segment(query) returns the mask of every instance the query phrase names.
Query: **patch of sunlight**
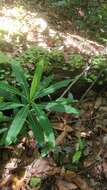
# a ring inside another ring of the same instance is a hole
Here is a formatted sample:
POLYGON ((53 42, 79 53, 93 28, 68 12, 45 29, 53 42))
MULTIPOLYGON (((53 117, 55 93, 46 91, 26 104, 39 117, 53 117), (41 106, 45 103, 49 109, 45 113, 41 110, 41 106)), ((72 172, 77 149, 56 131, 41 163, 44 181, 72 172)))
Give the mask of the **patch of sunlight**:
POLYGON ((3 14, 7 16, 7 17, 11 17, 14 18, 19 19, 24 16, 25 16, 26 13, 22 6, 18 7, 8 8, 4 7, 2 8, 3 14))
POLYGON ((54 37, 57 33, 55 30, 51 29, 49 29, 49 33, 50 37, 54 37))
POLYGON ((24 33, 28 31, 28 27, 23 21, 21 22, 17 20, 14 21, 14 20, 10 18, 6 18, 5 16, 1 17, 0 18, 0 30, 2 30, 9 33, 9 34, 13 34, 19 32, 23 32, 24 33))
POLYGON ((69 48, 70 48, 70 47, 79 52, 84 54, 91 55, 100 55, 98 54, 103 53, 105 47, 102 45, 97 43, 97 42, 89 40, 86 38, 82 37, 78 35, 74 35, 72 34, 66 33, 66 35, 62 34, 64 41, 64 45, 69 48))
POLYGON ((12 36, 16 35, 17 34, 21 34, 25 35, 26 33, 26 40, 31 41, 36 41, 36 38, 34 34, 35 32, 37 36, 39 32, 40 33, 44 32, 45 31, 48 25, 46 21, 42 18, 38 18, 38 14, 37 13, 33 13, 22 8, 23 7, 19 8, 16 7, 12 8, 5 8, 4 6, 0 12, 0 35, 3 36, 5 41, 10 42, 12 41, 12 36))
POLYGON ((40 29, 39 30, 40 32, 44 32, 42 31, 46 30, 47 26, 48 26, 46 21, 42 18, 39 18, 35 19, 35 24, 39 26, 40 29))
POLYGON ((25 45, 28 47, 30 43, 33 43, 48 49, 48 50, 55 49, 59 50, 64 51, 65 47, 70 49, 70 53, 72 49, 78 52, 92 55, 101 53, 102 50, 103 52, 103 46, 93 41, 88 40, 78 35, 73 34, 69 33, 63 33, 53 30, 55 29, 50 28, 46 20, 40 16, 37 12, 31 12, 26 10, 22 7, 16 8, 18 7, 11 8, 7 8, 3 7, 0 11, 0 39, 4 40, 9 43, 13 42, 13 38, 14 40, 14 45, 15 47, 15 43, 22 44, 22 39, 23 37, 25 45))

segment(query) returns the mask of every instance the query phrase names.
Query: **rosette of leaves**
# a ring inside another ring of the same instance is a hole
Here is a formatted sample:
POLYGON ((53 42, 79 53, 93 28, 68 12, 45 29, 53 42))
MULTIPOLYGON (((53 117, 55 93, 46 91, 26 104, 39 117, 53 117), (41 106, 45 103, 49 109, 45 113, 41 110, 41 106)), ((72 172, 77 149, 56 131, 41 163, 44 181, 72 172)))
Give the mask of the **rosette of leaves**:
POLYGON ((41 98, 53 93, 57 90, 61 88, 65 87, 72 81, 70 80, 66 80, 58 82, 54 84, 52 84, 53 76, 49 76, 47 77, 41 82, 42 75, 44 66, 46 62, 45 58, 42 58, 37 64, 31 85, 28 82, 25 76, 24 71, 24 70, 19 62, 14 59, 11 62, 12 70, 16 79, 16 81, 18 85, 14 87, 10 85, 6 82, 0 82, 0 96, 5 97, 3 98, 7 101, 0 103, 0 111, 8 110, 12 110, 15 114, 14 118, 11 125, 10 126, 4 134, 0 142, 0 144, 5 145, 9 145, 12 143, 14 143, 22 129, 22 128, 25 124, 26 123, 32 130, 35 138, 38 143, 43 149, 48 151, 53 149, 55 146, 55 138, 53 128, 51 123, 48 118, 46 114, 46 111, 64 112, 79 115, 78 110, 71 106, 71 100, 63 98, 62 99, 60 98, 55 101, 45 102, 39 103, 41 98))

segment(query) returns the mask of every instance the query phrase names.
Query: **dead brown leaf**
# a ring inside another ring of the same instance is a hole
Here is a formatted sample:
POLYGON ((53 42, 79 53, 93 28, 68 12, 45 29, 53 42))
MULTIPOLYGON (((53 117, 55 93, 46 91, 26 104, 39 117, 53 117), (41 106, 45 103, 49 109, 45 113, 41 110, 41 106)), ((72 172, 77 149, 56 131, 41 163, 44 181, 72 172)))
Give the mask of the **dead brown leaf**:
POLYGON ((66 130, 64 131, 57 137, 56 141, 56 145, 60 145, 64 143, 64 140, 67 134, 67 131, 66 130))
POLYGON ((35 175, 35 176, 44 178, 45 177, 54 175, 60 173, 60 168, 58 168, 52 159, 48 158, 39 158, 41 159, 36 159, 32 164, 30 167, 30 170, 28 168, 28 174, 29 172, 32 174, 30 175, 35 175))
POLYGON ((11 190, 20 190, 20 189, 22 186, 24 182, 24 176, 21 178, 17 177, 19 176, 13 175, 9 175, 11 176, 7 176, 4 180, 1 181, 0 185, 0 189, 2 189, 4 187, 11 186, 11 190))
POLYGON ((89 187, 89 186, 85 180, 80 177, 82 176, 77 175, 75 172, 71 171, 68 170, 64 175, 64 179, 66 179, 68 181, 73 183, 82 190, 93 190, 93 188, 89 187))
POLYGON ((89 157, 87 157, 84 161, 84 167, 87 167, 85 168, 89 167, 95 163, 95 159, 93 157, 92 158, 90 154, 89 157))
POLYGON ((68 125, 63 123, 63 122, 58 123, 60 122, 56 123, 54 123, 53 126, 54 128, 60 131, 64 131, 66 129, 67 132, 72 132, 73 131, 72 127, 68 125))
POLYGON ((8 176, 2 180, 0 182, 0 189, 2 189, 2 187, 3 187, 9 183, 11 181, 12 177, 10 174, 9 176, 8 176))
POLYGON ((21 167, 22 168, 17 168, 13 169, 10 175, 7 175, 4 179, 3 177, 0 183, 0 190, 3 186, 4 187, 10 186, 12 190, 20 190, 20 189, 22 186, 24 182, 24 180, 26 176, 26 169, 21 167))
POLYGON ((71 182, 68 182, 64 180, 58 180, 57 179, 56 184, 58 188, 58 190, 73 190, 77 189, 77 186, 71 182))
POLYGON ((24 176, 22 179, 18 179, 17 175, 16 177, 15 175, 12 182, 12 190, 20 190, 24 182, 24 176))
POLYGON ((63 123, 56 123, 55 125, 54 123, 54 128, 63 132, 57 137, 56 142, 57 145, 60 145, 64 143, 64 140, 66 136, 68 133, 73 131, 73 130, 70 126, 63 123))
POLYGON ((86 111, 91 110, 89 111, 93 110, 95 102, 94 104, 94 101, 90 100, 89 101, 88 99, 84 101, 82 105, 82 108, 86 111))

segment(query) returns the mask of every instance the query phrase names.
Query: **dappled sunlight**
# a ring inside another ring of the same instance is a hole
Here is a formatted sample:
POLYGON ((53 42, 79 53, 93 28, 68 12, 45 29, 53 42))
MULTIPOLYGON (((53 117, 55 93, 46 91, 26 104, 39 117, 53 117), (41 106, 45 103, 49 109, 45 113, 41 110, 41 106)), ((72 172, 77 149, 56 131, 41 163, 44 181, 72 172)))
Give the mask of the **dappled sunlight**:
MULTIPOLYGON (((32 13, 29 11, 24 10, 26 9, 20 8, 14 8, 16 7, 9 9, 11 8, 4 8, 4 6, 0 12, 0 37, 7 42, 11 42, 10 43, 13 41, 13 37, 15 39, 14 41, 18 42, 18 40, 17 39, 21 38, 19 37, 24 37, 26 44, 26 41, 31 42, 35 42, 42 43, 43 40, 42 37, 41 33, 45 31, 47 27, 48 26, 46 21, 42 18, 39 18, 37 13, 32 13)), ((44 45, 46 48, 46 44, 43 43, 43 47, 44 45)), ((19 43, 21 43, 21 40, 19 40, 19 43)))
POLYGON ((14 8, 12 9, 8 9, 4 8, 1 10, 0 23, 0 30, 4 30, 4 32, 8 32, 10 34, 18 33, 19 32, 24 32, 22 33, 28 32, 28 28, 29 30, 28 26, 23 18, 25 15, 24 11, 19 11, 21 10, 17 11, 19 10, 14 8))
POLYGON ((32 45, 37 45, 48 49, 49 50, 55 49, 56 50, 66 51, 66 50, 71 52, 71 50, 85 54, 90 55, 97 55, 103 53, 104 49, 104 46, 97 43, 98 42, 91 41, 78 35, 70 33, 65 33, 57 31, 50 27, 45 19, 40 16, 38 12, 31 12, 26 10, 22 7, 16 8, 18 7, 11 8, 7 8, 3 7, 0 11, 0 40, 11 44, 14 45, 13 49, 18 48, 16 47, 20 46, 23 48, 19 48, 18 51, 22 51, 32 45))
POLYGON ((64 39, 64 45, 67 47, 71 47, 84 54, 94 55, 98 55, 104 51, 104 46, 99 44, 98 43, 87 39, 78 35, 73 35, 68 33, 65 35, 63 35, 64 39))

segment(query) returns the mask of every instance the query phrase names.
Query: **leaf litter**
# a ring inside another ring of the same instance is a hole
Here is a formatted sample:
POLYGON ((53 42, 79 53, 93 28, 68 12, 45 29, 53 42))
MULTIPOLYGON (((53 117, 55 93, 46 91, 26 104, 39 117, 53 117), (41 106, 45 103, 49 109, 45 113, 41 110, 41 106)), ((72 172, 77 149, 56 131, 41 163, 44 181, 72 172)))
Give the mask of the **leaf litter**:
MULTIPOLYGON (((31 176, 35 176, 41 178, 43 182, 40 189, 45 185, 45 181, 47 181, 49 177, 55 178, 54 184, 50 184, 60 189, 65 190, 75 189, 88 190, 100 189, 101 184, 106 177, 107 179, 107 165, 106 161, 107 157, 106 152, 106 144, 107 146, 106 136, 100 128, 96 128, 95 126, 97 118, 96 115, 96 104, 95 100, 91 102, 92 101, 88 99, 81 103, 81 114, 79 118, 75 120, 75 116, 74 119, 71 115, 72 125, 63 123, 62 118, 59 113, 58 115, 60 122, 54 123, 54 127, 57 132, 57 136, 56 140, 57 146, 61 149, 57 151, 57 161, 52 152, 47 158, 39 158, 39 151, 37 147, 35 151, 35 145, 34 144, 32 135, 30 136, 31 140, 22 139, 22 143, 16 147, 13 147, 13 150, 10 149, 9 151, 14 152, 8 156, 7 160, 2 161, 7 163, 4 164, 4 175, 3 173, 3 169, 0 173, 5 176, 5 180, 1 180, 0 187, 2 190, 4 186, 10 187, 14 190, 15 189, 19 190, 23 187, 27 188, 29 185, 31 176), (77 165, 72 163, 72 159, 76 149, 75 149, 78 144, 77 142, 77 138, 81 138, 86 140, 86 144, 84 148, 80 159, 77 165), (29 157, 28 151, 32 148, 32 153, 29 157), (100 132, 101 132, 100 137, 95 135, 100 132), (58 159, 61 159, 61 163, 58 163, 58 159), (64 153, 61 158, 62 151, 64 153), (12 154, 13 154, 13 158, 11 158, 12 154), (27 147, 30 146, 30 149, 27 147), (12 151, 15 150, 16 152, 12 151)), ((2 155, 4 150, 1 150, 2 155)), ((64 114, 63 117, 64 120, 64 114)))

